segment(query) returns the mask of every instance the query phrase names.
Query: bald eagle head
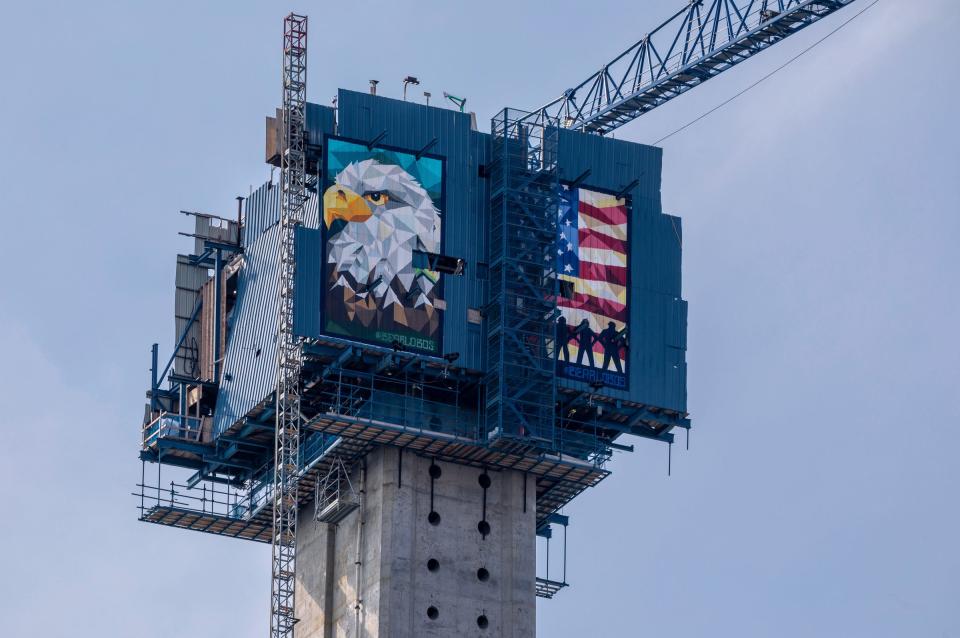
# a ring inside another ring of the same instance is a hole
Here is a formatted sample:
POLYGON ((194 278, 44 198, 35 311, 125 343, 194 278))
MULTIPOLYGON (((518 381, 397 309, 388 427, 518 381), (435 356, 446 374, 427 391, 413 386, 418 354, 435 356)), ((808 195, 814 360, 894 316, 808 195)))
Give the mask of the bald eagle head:
POLYGON ((435 284, 436 274, 414 268, 413 257, 415 250, 437 254, 440 246, 440 215, 429 195, 411 175, 398 166, 368 159, 349 164, 336 176, 334 184, 326 190, 323 199, 323 220, 328 230, 327 261, 334 271, 334 286, 346 287, 362 300, 371 295, 378 307, 385 309, 396 303, 409 307, 432 306, 430 294, 435 284))

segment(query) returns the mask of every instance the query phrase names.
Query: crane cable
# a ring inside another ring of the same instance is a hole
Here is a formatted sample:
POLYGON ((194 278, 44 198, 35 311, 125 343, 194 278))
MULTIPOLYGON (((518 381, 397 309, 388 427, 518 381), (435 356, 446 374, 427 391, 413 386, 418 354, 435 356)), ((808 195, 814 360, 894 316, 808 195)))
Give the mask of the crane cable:
POLYGON ((782 64, 742 90, 686 124, 654 142, 653 145, 657 145, 700 121, 743 95, 780 71, 807 53, 839 31, 879 2, 881 0, 875 0, 819 39, 782 64))

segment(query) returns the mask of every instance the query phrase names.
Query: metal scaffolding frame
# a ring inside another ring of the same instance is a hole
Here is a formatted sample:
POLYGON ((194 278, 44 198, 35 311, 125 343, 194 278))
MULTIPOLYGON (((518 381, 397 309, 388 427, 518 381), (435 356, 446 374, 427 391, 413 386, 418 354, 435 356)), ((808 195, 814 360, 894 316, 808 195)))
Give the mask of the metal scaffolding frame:
POLYGON ((337 455, 333 460, 332 465, 322 479, 317 482, 315 497, 314 517, 317 521, 330 524, 336 524, 359 506, 360 501, 359 496, 350 479, 349 470, 341 457, 337 455))
POLYGON ((558 127, 556 121, 548 117, 536 118, 523 111, 505 109, 492 120, 490 279, 490 297, 487 314, 486 434, 492 445, 554 450, 556 399, 555 364, 552 354, 558 280, 556 274, 557 211, 559 194, 558 161, 558 127))
POLYGON ((301 343, 294 330, 295 231, 303 223, 306 188, 305 151, 307 17, 291 13, 284 20, 282 127, 280 236, 279 257, 280 261, 277 366, 273 509, 271 612, 270 634, 272 638, 292 638, 295 622, 296 531, 298 508, 298 482, 300 467, 300 379, 302 364, 301 343))

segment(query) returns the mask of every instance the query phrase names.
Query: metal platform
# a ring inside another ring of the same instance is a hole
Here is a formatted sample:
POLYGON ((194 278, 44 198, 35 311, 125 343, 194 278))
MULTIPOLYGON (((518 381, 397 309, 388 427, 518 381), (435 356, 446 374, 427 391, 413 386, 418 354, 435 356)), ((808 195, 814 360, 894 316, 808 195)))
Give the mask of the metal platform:
POLYGON ((596 464, 578 458, 547 455, 528 456, 518 452, 504 451, 480 445, 474 441, 446 433, 412 429, 390 423, 369 421, 328 413, 315 418, 305 424, 305 428, 332 434, 369 445, 386 445, 410 449, 439 460, 482 468, 500 468, 521 471, 536 477, 537 491, 537 514, 538 524, 551 514, 557 511, 588 487, 594 487, 610 473, 596 464))
MULTIPOLYGON (((228 486, 215 494, 205 485, 201 489, 171 482, 169 489, 138 483, 139 492, 134 494, 141 497, 141 521, 225 536, 268 543, 272 542, 272 485, 265 482, 245 490, 230 491, 228 486)), ((313 502, 318 480, 327 474, 338 459, 348 465, 360 458, 369 450, 369 445, 362 442, 336 438, 311 462, 302 470, 298 483, 298 502, 301 507, 313 502)))
POLYGON ((270 543, 272 535, 272 525, 270 521, 254 520, 245 520, 227 516, 201 512, 180 507, 165 505, 154 505, 145 511, 140 518, 141 521, 235 538, 270 543))
MULTIPOLYGON (((528 473, 536 478, 538 525, 587 488, 596 485, 608 475, 609 471, 580 459, 543 455, 530 457, 471 444, 447 434, 427 431, 413 431, 393 424, 363 422, 338 415, 327 414, 307 422, 304 429, 336 436, 303 470, 299 479, 298 500, 302 507, 313 500, 318 481, 340 460, 348 466, 363 456, 374 446, 387 445, 409 449, 438 460, 469 465, 479 468, 504 468, 528 473)), ((219 492, 171 483, 169 488, 140 484, 141 521, 270 543, 271 514, 269 505, 273 486, 265 484, 231 492, 228 486, 219 492)))
POLYGON ((552 599, 553 596, 563 588, 568 587, 567 583, 539 577, 536 580, 536 596, 547 599, 552 599))

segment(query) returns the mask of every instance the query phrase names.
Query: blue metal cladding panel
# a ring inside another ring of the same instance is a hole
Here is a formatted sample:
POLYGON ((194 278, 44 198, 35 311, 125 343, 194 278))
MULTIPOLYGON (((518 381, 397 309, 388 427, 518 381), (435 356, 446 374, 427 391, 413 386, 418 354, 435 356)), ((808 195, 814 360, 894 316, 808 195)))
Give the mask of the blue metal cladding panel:
MULTIPOLYGON (((608 396, 680 411, 686 410, 686 302, 681 299, 681 259, 682 227, 679 218, 662 213, 660 191, 662 152, 659 148, 564 130, 560 136, 560 179, 570 181, 590 170, 581 186, 611 192, 625 191, 630 200, 630 319, 629 390, 603 389, 608 396)), ((483 327, 466 321, 468 308, 482 309, 488 301, 488 283, 480 273, 488 262, 489 206, 488 180, 480 174, 489 161, 490 135, 470 130, 470 117, 459 112, 340 90, 338 135, 358 140, 373 140, 385 133, 379 143, 416 152, 434 142, 427 152, 446 158, 446 196, 443 226, 445 254, 466 259, 467 267, 464 277, 444 275, 444 298, 447 304, 444 317, 443 352, 460 352, 459 365, 483 371, 483 327)), ((312 198, 307 227, 297 234, 298 256, 296 330, 303 335, 319 335, 319 310, 324 292, 318 282, 323 248, 318 234, 308 230, 320 227, 317 200, 312 198)), ((263 229, 276 222, 276 189, 258 191, 248 211, 251 227, 263 229), (256 200, 271 209, 257 212, 256 200)), ((581 382, 563 379, 559 384, 585 390, 581 382)), ((272 381, 256 392, 272 392, 272 381)), ((273 330, 273 315, 263 318, 273 330)))
MULTIPOLYGON (((483 261, 487 203, 486 184, 479 174, 487 155, 487 136, 471 130, 469 115, 450 110, 341 90, 338 99, 339 127, 337 133, 341 137, 371 141, 385 133, 378 143, 415 152, 422 150, 445 158, 445 204, 443 214, 443 253, 464 259, 468 265, 463 276, 444 275, 443 294, 446 307, 443 318, 443 353, 459 352, 458 365, 482 371, 482 333, 479 326, 467 323, 468 308, 481 308, 485 302, 484 283, 477 280, 477 263, 483 261)), ((297 304, 302 309, 313 305, 315 292, 306 280, 298 279, 297 304)), ((311 325, 305 316, 300 326, 311 325)), ((318 278, 314 290, 322 287, 318 278)))
POLYGON ((320 318, 324 289, 319 283, 322 279, 321 261, 323 256, 322 232, 318 229, 297 228, 295 248, 297 259, 297 266, 295 272, 295 284, 294 331, 299 335, 308 337, 320 334, 322 327, 320 318))
POLYGON ((213 433, 218 436, 247 413, 274 390, 276 383, 276 343, 278 292, 278 263, 277 254, 279 225, 275 224, 252 241, 244 252, 244 263, 239 272, 238 293, 223 366, 223 375, 214 416, 213 433))
MULTIPOLYGON (((266 182, 253 192, 246 200, 243 235, 242 239, 245 248, 249 247, 263 232, 279 222, 280 188, 278 184, 266 182)), ((311 192, 305 206, 304 217, 304 226, 308 228, 318 228, 319 224, 318 205, 318 200, 315 192, 311 192)))
POLYGON ((307 103, 306 108, 306 120, 305 124, 306 132, 306 140, 308 144, 320 146, 325 135, 334 133, 335 126, 335 111, 330 107, 320 105, 312 103, 307 103))
POLYGON ((251 193, 246 200, 243 233, 242 237, 245 248, 249 248, 262 234, 265 230, 279 221, 279 203, 280 189, 278 185, 267 182, 251 193))
MULTIPOLYGON (((490 161, 490 135, 472 131, 470 137, 470 174, 474 176, 470 182, 468 215, 461 221, 467 238, 465 252, 469 263, 467 276, 463 278, 462 288, 455 288, 452 297, 457 308, 473 308, 479 310, 487 305, 489 298, 489 281, 487 272, 489 264, 489 204, 490 198, 489 179, 478 177, 482 166, 485 174, 490 161), (457 298, 456 294, 462 294, 463 298, 457 298)), ((482 370, 485 359, 485 334, 484 325, 468 322, 460 314, 456 319, 466 326, 466 331, 454 333, 458 340, 451 340, 448 350, 463 353, 465 361, 476 362, 471 368, 482 370)))
MULTIPOLYGON (((660 195, 662 152, 659 148, 563 129, 560 136, 560 164, 561 180, 573 180, 590 171, 580 186, 615 193, 623 191, 630 201, 629 237, 629 331, 629 390, 602 389, 601 393, 612 397, 679 411, 686 411, 686 302, 681 299, 681 263, 682 229, 679 217, 662 214, 660 195)), ((559 378, 560 386, 588 389, 583 382, 559 378)))
MULTIPOLYGON (((214 433, 218 435, 272 393, 275 387, 276 352, 275 339, 277 324, 279 186, 266 183, 247 199, 244 235, 244 263, 238 274, 238 292, 236 305, 228 326, 227 349, 224 361, 223 376, 214 417, 214 433)), ((317 196, 312 192, 305 208, 305 229, 316 229, 319 222, 317 196)))

